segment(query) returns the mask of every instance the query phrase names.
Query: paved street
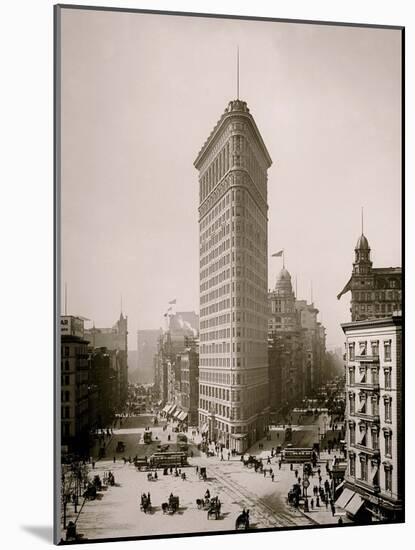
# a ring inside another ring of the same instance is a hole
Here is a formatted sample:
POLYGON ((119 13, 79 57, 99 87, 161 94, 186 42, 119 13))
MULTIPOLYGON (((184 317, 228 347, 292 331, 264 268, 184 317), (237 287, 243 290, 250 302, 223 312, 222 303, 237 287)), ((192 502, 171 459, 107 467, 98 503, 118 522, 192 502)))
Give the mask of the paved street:
MULTIPOLYGON (((92 539, 109 537, 151 535, 175 533, 234 530, 236 518, 243 508, 250 510, 251 528, 270 528, 304 526, 319 523, 337 523, 339 514, 347 521, 342 511, 336 511, 335 518, 324 506, 318 510, 312 510, 306 514, 287 505, 286 496, 295 481, 294 472, 290 470, 290 465, 284 463, 279 470, 277 459, 273 458, 270 465, 265 464, 272 448, 283 442, 284 431, 282 427, 271 429, 271 441, 263 440, 261 450, 258 442, 250 449, 250 453, 263 458, 265 469, 272 468, 275 475, 274 482, 267 471, 266 476, 242 465, 239 455, 228 460, 225 452, 223 462, 218 456, 207 458, 204 453, 197 452, 198 435, 189 431, 189 442, 195 455, 189 461, 190 466, 182 469, 188 478, 184 481, 173 475, 164 476, 159 468, 157 481, 148 481, 146 472, 138 472, 133 464, 124 463, 122 456, 150 456, 156 444, 144 445, 141 435, 151 418, 129 418, 119 429, 115 429, 108 443, 107 459, 97 461, 91 475, 99 474, 102 478, 110 470, 114 473, 116 485, 105 488, 95 501, 85 501, 77 521, 77 531, 85 538, 92 539), (222 503, 221 519, 207 519, 207 512, 196 507, 196 499, 203 498, 207 487, 212 497, 218 495, 222 503), (167 501, 170 493, 179 496, 180 504, 178 513, 171 515, 162 513, 161 504, 167 501), (143 492, 150 492, 153 509, 148 515, 140 511, 139 500, 143 492), (200 481, 196 471, 196 466, 207 468, 208 481, 200 481), (118 439, 127 442, 126 453, 114 453, 118 439), (111 456, 117 456, 116 463, 112 460, 111 456)), ((329 421, 321 415, 316 422, 301 426, 293 425, 293 441, 296 445, 307 446, 318 440, 318 428, 329 421)), ((161 426, 151 428, 158 442, 167 442, 170 435, 171 450, 175 448, 176 435, 169 424, 166 430, 161 426)), ((328 455, 322 454, 322 466, 323 484, 325 478, 325 466, 328 455)), ((68 519, 75 519, 73 505, 68 505, 68 519)), ((314 482, 315 476, 311 480, 310 495, 314 482)))

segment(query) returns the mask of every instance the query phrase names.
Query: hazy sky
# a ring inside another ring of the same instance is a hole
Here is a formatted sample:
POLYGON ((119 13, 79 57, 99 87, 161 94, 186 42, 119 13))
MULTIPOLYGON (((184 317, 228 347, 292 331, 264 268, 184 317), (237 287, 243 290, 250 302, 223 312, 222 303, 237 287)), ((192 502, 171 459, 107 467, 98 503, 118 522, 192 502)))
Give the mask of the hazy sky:
MULTIPOLYGON (((350 277, 356 242, 360 233, 360 208, 365 207, 365 233, 370 243, 374 266, 401 266, 401 67, 399 31, 340 27, 63 9, 62 14, 62 281, 68 284, 68 312, 94 319, 96 326, 111 326, 119 315, 121 293, 124 313, 129 316, 130 348, 136 348, 136 330, 161 326, 167 302, 176 297, 178 310, 199 310, 198 182, 193 160, 230 100, 236 97, 236 47, 240 48, 240 97, 247 102, 273 161, 269 174, 269 254, 285 248, 287 269, 298 279, 298 297, 310 299, 310 281, 313 285, 314 302, 327 329, 328 348, 344 343, 340 323, 349 320, 350 293, 337 302, 336 296, 350 277)), ((282 259, 273 257, 269 262, 269 288, 273 288, 282 259)))

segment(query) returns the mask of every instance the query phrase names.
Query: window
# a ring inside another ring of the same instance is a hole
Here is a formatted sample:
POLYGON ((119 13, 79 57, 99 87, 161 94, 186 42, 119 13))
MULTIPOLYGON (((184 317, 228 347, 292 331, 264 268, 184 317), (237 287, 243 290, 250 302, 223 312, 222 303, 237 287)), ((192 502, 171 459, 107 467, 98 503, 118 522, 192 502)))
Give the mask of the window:
POLYGON ((386 431, 384 432, 385 446, 385 455, 389 457, 392 457, 392 439, 391 435, 392 435, 390 431, 386 431))
POLYGON ((350 445, 355 445, 356 431, 354 422, 352 422, 350 423, 349 424, 350 441, 350 445))
POLYGON ((377 428, 373 428, 372 431, 372 449, 374 450, 378 450, 379 448, 379 437, 378 430, 377 428))
POLYGON ((388 465, 385 465, 385 490, 391 492, 392 490, 392 467, 388 465))
POLYGON ((392 381, 391 370, 390 368, 385 368, 384 371, 385 389, 391 389, 392 385, 392 381))
POLYGON ((367 353, 367 342, 359 342, 359 351, 361 356, 365 356, 367 353))
POLYGON ((355 343, 350 343, 349 346, 349 361, 355 361, 355 343))
POLYGON ((384 358, 385 362, 387 361, 391 361, 391 341, 389 340, 384 342, 384 358))
POLYGON ((372 341, 371 344, 372 356, 378 356, 379 354, 379 342, 377 341, 372 341))
POLYGON ((350 369, 349 367, 349 381, 350 385, 356 384, 355 383, 355 367, 351 367, 350 369))
POLYGON ((349 475, 355 477, 356 473, 356 458, 354 454, 351 454, 349 457, 349 475))
POLYGON ((387 422, 391 422, 392 420, 392 414, 391 399, 390 397, 386 397, 384 400, 385 416, 385 421, 387 422))
POLYGON ((356 394, 352 393, 350 394, 349 395, 349 404, 350 414, 355 414, 355 395, 356 394))
POLYGON ((367 457, 365 456, 361 456, 360 458, 361 470, 361 474, 360 479, 363 481, 367 481, 368 477, 368 468, 367 457))

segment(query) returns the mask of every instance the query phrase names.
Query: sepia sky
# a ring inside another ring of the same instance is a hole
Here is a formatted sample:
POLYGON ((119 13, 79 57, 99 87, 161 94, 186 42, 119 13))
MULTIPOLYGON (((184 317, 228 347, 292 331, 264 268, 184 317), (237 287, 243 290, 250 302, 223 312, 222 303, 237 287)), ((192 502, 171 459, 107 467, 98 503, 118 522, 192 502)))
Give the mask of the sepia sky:
MULTIPOLYGON (((336 296, 350 277, 356 242, 361 232, 360 212, 363 205, 365 232, 371 246, 374 266, 401 266, 401 40, 400 31, 360 28, 63 9, 62 25, 62 282, 68 285, 68 314, 83 315, 99 326, 111 326, 119 316, 121 294, 124 313, 129 316, 130 348, 136 349, 136 330, 161 327, 168 300, 177 298, 177 310, 199 310, 198 181, 193 160, 229 102, 236 97, 236 48, 240 49, 240 98, 247 102, 273 161, 268 180, 269 223, 269 254, 285 248, 287 269, 298 282, 298 297, 310 300, 311 280, 314 302, 327 329, 328 348, 344 344, 340 323, 350 320, 350 293, 337 302, 336 296)), ((273 288, 282 263, 280 258, 270 258, 268 287, 273 288)))

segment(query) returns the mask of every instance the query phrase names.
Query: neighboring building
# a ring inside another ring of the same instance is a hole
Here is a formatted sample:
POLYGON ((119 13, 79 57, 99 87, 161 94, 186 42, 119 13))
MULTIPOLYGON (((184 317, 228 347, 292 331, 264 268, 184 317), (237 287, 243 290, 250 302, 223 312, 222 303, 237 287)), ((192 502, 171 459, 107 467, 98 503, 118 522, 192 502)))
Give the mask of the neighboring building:
POLYGON ((123 410, 126 404, 128 395, 128 346, 127 342, 128 336, 128 318, 121 313, 119 319, 112 328, 98 328, 94 327, 90 329, 85 330, 85 334, 93 348, 107 348, 107 350, 116 352, 116 366, 118 386, 117 410, 123 410))
POLYGON ((198 349, 198 330, 190 324, 191 320, 198 328, 198 316, 193 312, 177 312, 179 313, 166 315, 166 328, 160 335, 158 341, 158 351, 154 358, 155 378, 154 396, 164 406, 163 412, 182 422, 190 422, 197 425, 198 381, 199 360, 198 349), (185 322, 184 317, 190 319, 185 322))
POLYGON ((103 346, 99 348, 89 348, 90 358, 90 391, 94 396, 95 410, 91 412, 95 421, 91 426, 95 428, 104 428, 110 426, 114 419, 115 413, 118 409, 119 401, 118 360, 118 350, 109 350, 103 346))
MULTIPOLYGON (((176 356, 176 363, 180 372, 180 409, 186 413, 187 417, 188 424, 192 426, 198 426, 198 420, 199 386, 199 364, 198 341, 194 341, 185 351, 176 356)), ((183 419, 186 417, 182 415, 183 419)))
POLYGON ((223 443, 227 448, 244 451, 265 434, 269 418, 267 329, 268 319, 267 286, 267 171, 272 162, 256 124, 245 102, 238 99, 230 102, 196 158, 194 165, 199 172, 200 287, 200 355, 199 378, 199 423, 201 431, 210 439, 223 443))
POLYGON ((345 479, 345 487, 337 503, 358 521, 365 522, 381 520, 403 520, 403 451, 402 428, 402 380, 401 349, 402 319, 399 311, 386 318, 361 321, 342 324, 346 339, 346 417, 348 466, 345 479))
POLYGON ((402 304, 401 275, 402 271, 400 267, 378 268, 373 268, 370 256, 371 249, 363 231, 357 242, 355 249, 355 260, 351 277, 342 291, 338 294, 337 298, 340 299, 343 294, 351 290, 351 307, 352 321, 357 321, 369 319, 382 318, 391 315, 393 311, 402 310, 402 304))
POLYGON ((304 372, 305 364, 303 331, 296 306, 296 301, 291 282, 291 277, 288 271, 283 267, 277 278, 275 289, 269 293, 270 315, 268 325, 269 386, 271 411, 273 415, 279 414, 283 416, 288 412, 291 406, 299 402, 305 397, 304 372))
POLYGON ((313 304, 309 304, 304 300, 297 300, 293 291, 289 272, 283 267, 277 278, 275 289, 269 293, 268 297, 270 308, 268 327, 268 344, 270 388, 270 406, 273 413, 279 413, 284 416, 291 408, 307 396, 312 394, 327 378, 326 365, 326 345, 325 328, 317 319, 318 311, 313 304))
POLYGON ((88 352, 88 342, 84 337, 84 320, 78 317, 65 315, 61 317, 61 438, 62 452, 85 456, 89 456, 89 393, 88 389, 89 383, 89 372, 90 364, 88 352))
MULTIPOLYGON (((150 372, 153 373, 154 366, 153 365, 154 357, 157 352, 157 342, 162 330, 160 329, 155 330, 151 329, 137 331, 137 365, 136 363, 137 371, 137 383, 147 380, 150 372)), ((130 369, 131 371, 131 364, 130 369)))

